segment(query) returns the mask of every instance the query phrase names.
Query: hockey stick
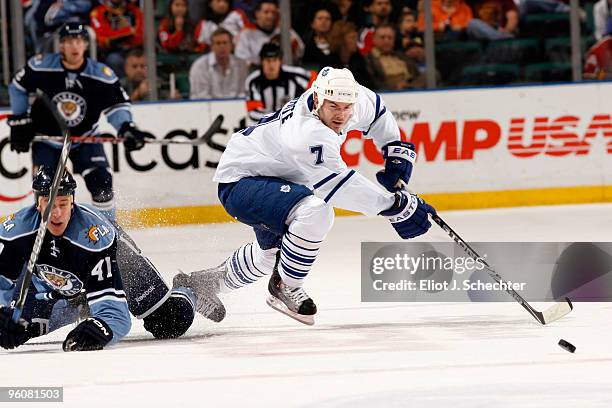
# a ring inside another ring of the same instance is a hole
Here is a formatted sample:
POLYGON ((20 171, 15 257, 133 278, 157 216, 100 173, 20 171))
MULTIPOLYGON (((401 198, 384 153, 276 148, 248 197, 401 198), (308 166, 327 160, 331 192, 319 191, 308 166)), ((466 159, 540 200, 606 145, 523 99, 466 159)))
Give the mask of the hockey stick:
MULTIPOLYGON (((565 297, 563 302, 558 302, 554 305, 541 312, 536 310, 518 293, 507 285, 505 291, 509 294, 539 322, 543 325, 547 324, 559 319, 573 310, 573 306, 569 298, 565 297)), ((497 283, 503 283, 502 277, 467 243, 437 214, 431 216, 434 222, 448 234, 469 256, 475 260, 480 259, 486 267, 488 273, 497 283)))
MULTIPOLYGON (((164 145, 177 144, 184 145, 197 146, 209 143, 213 135, 220 129, 224 119, 223 115, 218 115, 204 134, 204 135, 196 139, 144 139, 144 143, 164 145)), ((71 142, 88 143, 103 143, 120 144, 124 142, 126 138, 110 137, 86 136, 70 136, 71 142)), ((34 137, 34 141, 43 141, 47 140, 54 141, 63 141, 63 136, 53 136, 39 135, 34 137)))
POLYGON ((21 316, 28 292, 36 262, 40 252, 44 238, 46 234, 48 221, 59 189, 61 180, 68 158, 72 142, 69 135, 69 130, 65 122, 47 95, 42 90, 37 90, 37 98, 40 98, 50 111, 60 128, 63 134, 63 144, 60 156, 50 190, 49 199, 46 207, 43 213, 37 232, 32 251, 26 267, 18 298, 15 304, 12 319, 16 324, 21 316))

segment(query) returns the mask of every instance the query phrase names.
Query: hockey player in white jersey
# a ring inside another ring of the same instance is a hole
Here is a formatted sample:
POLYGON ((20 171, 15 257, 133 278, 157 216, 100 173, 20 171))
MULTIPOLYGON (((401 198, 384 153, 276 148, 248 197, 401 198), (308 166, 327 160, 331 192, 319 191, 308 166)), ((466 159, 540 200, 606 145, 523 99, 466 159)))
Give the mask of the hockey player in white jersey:
POLYGON ((350 70, 325 67, 320 72, 311 89, 284 105, 281 110, 263 118, 260 123, 233 134, 220 160, 214 179, 219 185, 219 198, 228 213, 238 220, 254 228, 256 240, 239 248, 220 267, 175 276, 175 284, 191 287, 198 297, 210 298, 210 292, 225 292, 235 290, 270 274, 268 305, 305 324, 314 324, 315 304, 302 286, 334 221, 334 207, 387 218, 401 237, 407 239, 423 234, 431 227, 427 213, 435 214, 435 210, 420 198, 401 190, 400 185, 408 182, 416 156, 412 143, 401 141, 398 125, 378 94, 356 83, 350 70), (385 169, 377 173, 378 185, 346 166, 341 157, 340 150, 349 130, 360 130, 366 138, 372 138, 385 157, 385 169))

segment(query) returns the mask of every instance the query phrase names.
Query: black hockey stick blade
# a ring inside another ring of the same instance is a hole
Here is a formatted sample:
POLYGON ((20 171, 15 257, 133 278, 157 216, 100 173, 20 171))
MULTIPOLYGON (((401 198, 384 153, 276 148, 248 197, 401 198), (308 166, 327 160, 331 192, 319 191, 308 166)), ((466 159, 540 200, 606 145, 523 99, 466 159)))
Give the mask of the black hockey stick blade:
MULTIPOLYGON (((557 320, 571 312, 573 306, 569 298, 564 298, 562 302, 558 302, 548 308, 542 312, 536 310, 517 292, 508 286, 505 291, 533 316, 540 324, 545 325, 557 320)), ((432 214, 431 216, 434 222, 442 229, 472 258, 476 260, 479 259, 484 263, 487 271, 493 280, 499 283, 503 281, 502 277, 466 242, 437 214, 432 214)))
POLYGON ((57 108, 46 94, 39 89, 37 92, 37 96, 47 107, 57 123, 63 135, 63 144, 53 181, 50 190, 49 200, 45 209, 42 215, 35 239, 32 251, 29 258, 23 278, 13 314, 12 318, 14 322, 18 322, 24 306, 35 265, 38 258, 47 229, 48 220, 54 204, 59 188, 61 180, 69 155, 71 144, 69 128, 57 110, 57 108))
POLYGON ((195 140, 201 140, 201 143, 206 143, 209 147, 214 148, 216 146, 222 148, 222 150, 226 150, 224 146, 219 145, 212 141, 212 137, 220 130, 224 120, 224 116, 220 113, 214 120, 211 124, 206 132, 200 138, 195 140))

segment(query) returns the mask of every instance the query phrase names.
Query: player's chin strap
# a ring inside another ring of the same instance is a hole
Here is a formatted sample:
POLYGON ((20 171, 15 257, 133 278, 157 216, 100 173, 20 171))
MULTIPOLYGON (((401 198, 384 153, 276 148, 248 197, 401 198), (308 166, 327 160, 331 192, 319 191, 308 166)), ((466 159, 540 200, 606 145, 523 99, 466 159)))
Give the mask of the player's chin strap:
MULTIPOLYGON (((570 299, 565 297, 562 302, 558 302, 541 312, 535 309, 517 292, 508 285, 502 285, 507 293, 535 318, 538 322, 544 325, 559 319, 573 310, 573 306, 570 299)), ((433 215, 430 214, 433 221, 442 229, 465 251, 468 256, 475 260, 483 263, 487 272, 492 279, 499 283, 503 283, 503 278, 466 242, 437 214, 433 215)), ((406 185, 401 179, 396 186, 405 189, 406 185)))

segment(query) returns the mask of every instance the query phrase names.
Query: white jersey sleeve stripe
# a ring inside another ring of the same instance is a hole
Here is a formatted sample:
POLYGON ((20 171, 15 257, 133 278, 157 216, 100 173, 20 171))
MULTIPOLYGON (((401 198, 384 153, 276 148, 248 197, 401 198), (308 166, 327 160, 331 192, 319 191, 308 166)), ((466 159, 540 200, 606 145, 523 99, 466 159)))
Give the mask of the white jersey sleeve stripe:
POLYGON ((99 291, 91 292, 86 294, 87 298, 90 298, 98 296, 105 294, 111 294, 121 295, 125 296, 125 291, 123 290, 112 288, 108 288, 99 291))
POLYGON ((125 297, 118 297, 114 295, 107 295, 102 297, 94 299, 95 300, 89 300, 88 303, 90 306, 103 301, 113 301, 126 303, 127 302, 125 297))

